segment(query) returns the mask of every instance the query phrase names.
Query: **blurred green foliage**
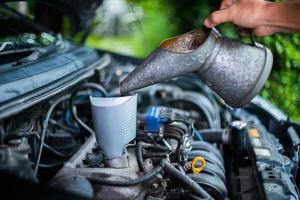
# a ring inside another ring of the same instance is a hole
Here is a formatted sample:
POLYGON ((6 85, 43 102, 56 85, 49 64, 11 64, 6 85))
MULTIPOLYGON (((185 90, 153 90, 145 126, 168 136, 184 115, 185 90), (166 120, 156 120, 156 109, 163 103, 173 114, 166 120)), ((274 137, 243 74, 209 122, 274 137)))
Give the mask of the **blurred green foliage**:
POLYGON ((294 120, 299 122, 300 120, 300 55, 299 51, 300 47, 300 39, 299 35, 291 34, 275 34, 277 35, 260 38, 259 41, 266 45, 272 50, 274 57, 274 63, 271 75, 266 83, 264 88, 261 93, 262 96, 268 99, 288 114, 294 120))
MULTIPOLYGON (((129 5, 140 6, 144 11, 144 15, 140 22, 133 26, 130 35, 111 37, 102 37, 93 35, 88 39, 87 44, 94 47, 103 48, 109 50, 140 57, 144 57, 150 53, 153 49, 157 47, 162 40, 175 35, 184 33, 197 27, 201 27, 205 18, 214 10, 218 9, 220 1, 216 0, 153 0, 149 1, 137 0, 128 0, 129 5)), ((275 35, 261 38, 257 38, 257 40, 267 46, 272 50, 274 57, 274 64, 272 72, 269 79, 266 83, 261 95, 269 100, 281 109, 295 121, 300 121, 300 55, 299 51, 300 47, 300 36, 295 34, 277 34, 275 35)), ((228 37, 235 38, 239 37, 233 25, 229 24, 225 24, 217 27, 221 33, 228 37)))
POLYGON ((138 57, 144 57, 150 53, 163 39, 174 35, 175 26, 172 27, 171 11, 168 6, 168 5, 158 0, 152 1, 128 1, 129 6, 138 6, 142 8, 144 12, 143 18, 139 21, 131 25, 131 33, 127 35, 109 36, 102 37, 97 35, 92 35, 88 38, 87 43, 89 46, 96 47, 128 55, 132 55, 138 57))

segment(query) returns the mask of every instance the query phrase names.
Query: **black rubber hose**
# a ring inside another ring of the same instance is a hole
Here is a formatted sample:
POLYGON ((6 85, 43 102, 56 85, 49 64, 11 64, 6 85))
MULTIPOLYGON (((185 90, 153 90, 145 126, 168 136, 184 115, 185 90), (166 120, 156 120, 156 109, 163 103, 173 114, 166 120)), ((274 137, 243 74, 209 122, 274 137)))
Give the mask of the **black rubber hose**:
POLYGON ((55 155, 62 158, 67 158, 67 155, 65 155, 62 153, 56 150, 52 147, 45 143, 44 142, 44 147, 49 151, 55 155))
POLYGON ((170 151, 169 150, 168 148, 160 145, 156 144, 143 143, 143 148, 148 149, 159 151, 166 152, 170 151))
POLYGON ((140 170, 143 170, 141 171, 145 172, 145 167, 143 163, 143 154, 142 156, 143 152, 142 153, 143 149, 143 144, 145 143, 141 142, 138 142, 136 148, 136 152, 137 160, 140 170))
POLYGON ((204 140, 209 142, 210 143, 216 143, 220 144, 223 143, 223 136, 226 132, 228 130, 224 129, 202 129, 204 130, 199 130, 199 131, 201 135, 204 140))
POLYGON ((190 174, 186 175, 188 176, 192 179, 198 184, 199 184, 208 191, 209 194, 216 200, 222 200, 226 198, 227 194, 227 189, 225 183, 217 176, 208 174, 204 174, 200 173, 202 174, 190 174))
POLYGON ((125 181, 117 180, 110 180, 97 177, 87 177, 91 182, 104 185, 115 186, 125 187, 132 186, 136 185, 143 184, 149 181, 153 178, 158 174, 161 173, 166 162, 165 163, 165 159, 163 159, 162 161, 161 159, 160 165, 153 169, 150 173, 146 174, 145 175, 133 180, 123 180, 125 181))
POLYGON ((181 136, 183 136, 186 132, 188 130, 181 128, 183 127, 179 127, 174 125, 166 125, 164 129, 165 132, 168 132, 170 130, 174 131, 180 135, 181 136))
POLYGON ((80 132, 76 129, 68 127, 60 123, 53 119, 50 119, 49 122, 54 125, 64 130, 69 132, 77 134, 75 133, 79 133, 80 132))
POLYGON ((147 153, 143 154, 143 158, 148 159, 146 158, 160 157, 166 157, 166 153, 156 153, 150 152, 152 153, 147 153))
POLYGON ((47 133, 49 121, 55 108, 62 102, 68 99, 70 97, 67 95, 61 97, 51 104, 47 112, 42 125, 42 131, 40 135, 40 139, 39 143, 38 152, 37 158, 34 165, 34 174, 37 175, 39 166, 42 153, 44 142, 47 133))
POLYGON ((105 89, 100 85, 96 83, 85 83, 79 87, 73 92, 71 96, 70 101, 69 107, 70 107, 71 114, 73 118, 78 124, 78 125, 92 135, 94 133, 93 129, 92 129, 79 118, 77 114, 77 109, 75 103, 75 99, 79 91, 89 89, 93 89, 97 90, 101 92, 103 96, 107 96, 107 93, 105 89))
POLYGON ((140 169, 144 172, 145 172, 145 168, 143 160, 143 151, 144 147, 146 149, 150 149, 158 151, 164 152, 165 156, 168 150, 167 148, 159 145, 156 145, 142 142, 138 142, 136 146, 136 151, 137 161, 140 169))
POLYGON ((44 168, 52 168, 61 167, 64 163, 64 161, 59 161, 55 163, 45 164, 41 163, 40 162, 39 167, 44 168))
POLYGON ((167 133, 164 133, 163 137, 165 138, 169 138, 174 139, 178 142, 178 147, 181 143, 181 138, 183 137, 181 137, 175 133, 169 132, 165 132, 167 133))
POLYGON ((174 167, 171 163, 168 162, 167 161, 163 167, 164 171, 172 178, 185 188, 190 190, 196 195, 203 199, 212 199, 212 197, 199 185, 193 180, 191 178, 184 174, 174 167))

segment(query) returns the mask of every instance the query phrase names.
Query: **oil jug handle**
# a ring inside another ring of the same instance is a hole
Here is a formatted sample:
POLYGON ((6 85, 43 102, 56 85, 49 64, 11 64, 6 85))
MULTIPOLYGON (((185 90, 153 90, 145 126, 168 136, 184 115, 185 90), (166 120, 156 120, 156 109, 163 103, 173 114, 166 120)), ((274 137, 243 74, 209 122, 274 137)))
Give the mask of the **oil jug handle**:
POLYGON ((255 35, 253 30, 251 30, 251 36, 250 34, 252 45, 254 46, 258 46, 258 43, 256 42, 255 35))
POLYGON ((250 38, 251 36, 251 42, 254 47, 263 48, 265 48, 263 45, 257 42, 256 41, 254 31, 253 29, 249 30, 251 31, 250 38))
MULTIPOLYGON (((254 35, 254 30, 252 29, 248 29, 250 33, 251 44, 256 47, 262 47, 262 45, 256 42, 255 33, 254 35)), ((214 27, 210 30, 212 30, 212 33, 219 37, 221 37, 221 33, 214 27)))

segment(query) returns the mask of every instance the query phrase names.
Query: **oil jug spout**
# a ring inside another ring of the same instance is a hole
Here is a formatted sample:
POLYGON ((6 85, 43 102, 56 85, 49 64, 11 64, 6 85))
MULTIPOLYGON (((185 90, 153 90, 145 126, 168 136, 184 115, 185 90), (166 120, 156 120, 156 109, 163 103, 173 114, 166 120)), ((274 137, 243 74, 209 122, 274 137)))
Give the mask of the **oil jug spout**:
POLYGON ((183 35, 171 38, 166 40, 162 42, 159 48, 155 49, 145 61, 141 64, 121 82, 121 93, 124 93, 148 86, 155 83, 173 78, 183 74, 197 71, 205 62, 210 56, 213 49, 215 45, 215 42, 211 42, 214 38, 207 33, 200 29, 196 29, 183 35), (209 41, 207 37, 211 37, 209 41))
POLYGON ((225 100, 227 104, 233 107, 240 107, 245 105, 255 97, 263 86, 270 73, 273 62, 273 57, 271 51, 262 45, 255 42, 248 44, 221 36, 217 30, 213 29, 208 32, 205 30, 197 29, 183 35, 166 40, 161 43, 160 47, 150 54, 150 56, 121 82, 121 92, 124 93, 148 86, 157 82, 164 81, 183 74, 192 72, 197 74, 201 79, 205 81, 212 90, 225 100))

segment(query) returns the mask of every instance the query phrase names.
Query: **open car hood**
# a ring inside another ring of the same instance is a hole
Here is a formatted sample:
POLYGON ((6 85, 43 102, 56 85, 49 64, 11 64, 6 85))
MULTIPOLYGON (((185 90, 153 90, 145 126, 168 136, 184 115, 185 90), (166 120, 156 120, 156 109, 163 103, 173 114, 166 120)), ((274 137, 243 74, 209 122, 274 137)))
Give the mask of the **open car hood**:
MULTIPOLYGON (((68 19, 68 25, 70 28, 70 35, 74 35, 81 31, 85 31, 89 29, 96 15, 96 11, 98 7, 102 4, 102 0, 33 0, 29 1, 31 15, 34 16, 33 21, 44 27, 50 31, 55 33, 59 33, 63 32, 63 24, 66 23, 65 19, 68 19)), ((9 28, 13 22, 14 26, 15 26, 17 22, 8 21, 4 17, 0 17, 0 21, 2 22, 0 26, 2 30, 8 30, 3 28, 9 28)), ((19 30, 26 29, 22 32, 27 32, 26 27, 22 27, 22 23, 19 24, 19 30)), ((3 2, 16 2, 17 1, 5 0, 0 3, 4 4, 3 2)), ((1 13, 4 10, 2 5, 0 9, 1 13)), ((1 35, 3 35, 2 31, 0 31, 1 35)))

